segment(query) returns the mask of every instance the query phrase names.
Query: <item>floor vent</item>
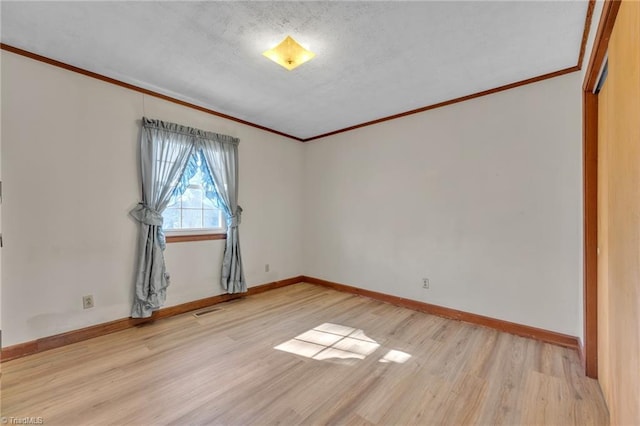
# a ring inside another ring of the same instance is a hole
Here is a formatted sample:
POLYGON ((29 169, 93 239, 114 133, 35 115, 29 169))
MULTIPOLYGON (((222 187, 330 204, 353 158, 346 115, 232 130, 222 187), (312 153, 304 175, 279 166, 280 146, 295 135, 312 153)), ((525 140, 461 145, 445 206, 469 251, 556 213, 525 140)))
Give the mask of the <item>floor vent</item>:
POLYGON ((197 318, 198 318, 211 313, 222 310, 220 309, 222 308, 211 308, 203 310, 197 312, 192 315, 197 318))

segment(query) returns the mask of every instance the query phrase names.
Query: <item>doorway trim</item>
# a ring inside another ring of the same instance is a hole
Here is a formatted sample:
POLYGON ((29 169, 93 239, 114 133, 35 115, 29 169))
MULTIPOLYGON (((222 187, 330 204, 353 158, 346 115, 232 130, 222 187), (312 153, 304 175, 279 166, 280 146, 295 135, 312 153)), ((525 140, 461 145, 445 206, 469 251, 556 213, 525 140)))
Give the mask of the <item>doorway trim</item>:
POLYGON ((597 193, 598 171, 598 95, 595 90, 606 55, 609 41, 622 0, 605 0, 583 85, 583 206, 584 246, 583 250, 584 262, 584 342, 580 352, 586 376, 598 379, 598 337, 597 333, 598 323, 597 251, 598 247, 597 235, 598 225, 597 193))

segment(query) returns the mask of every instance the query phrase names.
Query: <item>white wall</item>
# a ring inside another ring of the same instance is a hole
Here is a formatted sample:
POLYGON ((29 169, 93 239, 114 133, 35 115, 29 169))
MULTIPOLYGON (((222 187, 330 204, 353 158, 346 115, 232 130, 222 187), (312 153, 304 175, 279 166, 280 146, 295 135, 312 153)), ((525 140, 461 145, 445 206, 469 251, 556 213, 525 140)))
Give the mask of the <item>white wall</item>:
MULTIPOLYGON (((139 200, 137 149, 140 121, 142 114, 240 138, 240 203, 245 210, 240 230, 243 259, 249 287, 302 274, 301 210, 304 145, 292 140, 180 106, 3 51, 2 56, 2 166, 4 193, 2 224, 5 240, 2 258, 2 305, 3 347, 50 335, 128 316, 132 297, 137 229, 128 212, 139 200), (82 310, 81 297, 88 294, 94 294, 96 308, 82 310), (271 272, 264 273, 264 263, 270 263, 271 272)), ((224 240, 169 244, 165 255, 171 278, 166 307, 220 293, 219 272, 224 240)))
MULTIPOLYGON (((1 333, 2 327, 1 323, 2 313, 1 315, 2 309, 2 304, 1 300, 2 292, 2 248, 0 248, 0 347, 2 344, 2 338, 1 333)), ((0 183, 2 179, 1 167, 2 161, 1 162, 2 152, 2 138, 0 137, 0 183)), ((0 235, 2 231, 2 207, 0 201, 0 235)), ((2 59, 0 55, 0 80, 1 82, 2 69, 1 65, 2 59)), ((2 124, 0 119, 0 135, 2 134, 2 124)), ((2 86, 0 83, 0 98, 1 100, 2 86)))
MULTIPOLYGON (((132 291, 137 226, 127 213, 139 201, 137 151, 140 117, 144 115, 240 137, 240 203, 245 209, 240 233, 248 285, 252 286, 303 274, 582 337, 582 264, 580 72, 304 144, 2 51, 2 168, 4 187, 2 226, 5 238, 1 270, 3 347, 128 316, 132 291), (97 307, 83 311, 80 297, 93 293, 97 307), (420 288, 423 276, 431 279, 431 290, 420 288), (271 272, 264 273, 264 263, 271 265, 271 272)), ((224 240, 169 244, 165 254, 171 280, 166 307, 221 293, 218 280, 224 240)))
POLYGON ((306 144, 304 239, 306 275, 568 334, 582 335, 576 320, 582 308, 579 298, 582 284, 582 249, 580 72, 571 74, 326 138, 306 144), (432 289, 422 290, 422 277, 429 277, 432 289))

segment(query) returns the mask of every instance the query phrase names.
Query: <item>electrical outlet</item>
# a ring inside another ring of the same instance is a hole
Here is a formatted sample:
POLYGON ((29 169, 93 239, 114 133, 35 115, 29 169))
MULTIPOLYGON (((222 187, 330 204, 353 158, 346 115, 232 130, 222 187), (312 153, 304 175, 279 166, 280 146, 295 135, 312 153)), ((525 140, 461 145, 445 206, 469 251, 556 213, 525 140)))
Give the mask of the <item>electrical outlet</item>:
POLYGON ((265 269, 264 267, 265 272, 269 272, 270 270, 270 266, 269 264, 265 264, 265 269))
POLYGON ((88 296, 83 296, 82 301, 83 299, 83 309, 87 309, 95 307, 94 306, 94 299, 92 295, 86 295, 88 296))
POLYGON ((428 278, 423 278, 423 283, 422 287, 425 289, 429 289, 430 283, 428 278))

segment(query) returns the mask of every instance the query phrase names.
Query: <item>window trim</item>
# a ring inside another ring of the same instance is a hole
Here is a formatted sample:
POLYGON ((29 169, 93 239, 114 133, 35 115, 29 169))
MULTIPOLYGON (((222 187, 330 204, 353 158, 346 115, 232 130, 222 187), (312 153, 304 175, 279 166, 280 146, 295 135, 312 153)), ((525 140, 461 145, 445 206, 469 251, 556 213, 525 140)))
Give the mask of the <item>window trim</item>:
POLYGON ((166 243, 173 243, 188 242, 199 241, 220 240, 228 238, 226 232, 216 229, 214 233, 203 233, 202 230, 197 230, 197 233, 194 232, 186 234, 185 233, 173 232, 165 236, 166 243))

